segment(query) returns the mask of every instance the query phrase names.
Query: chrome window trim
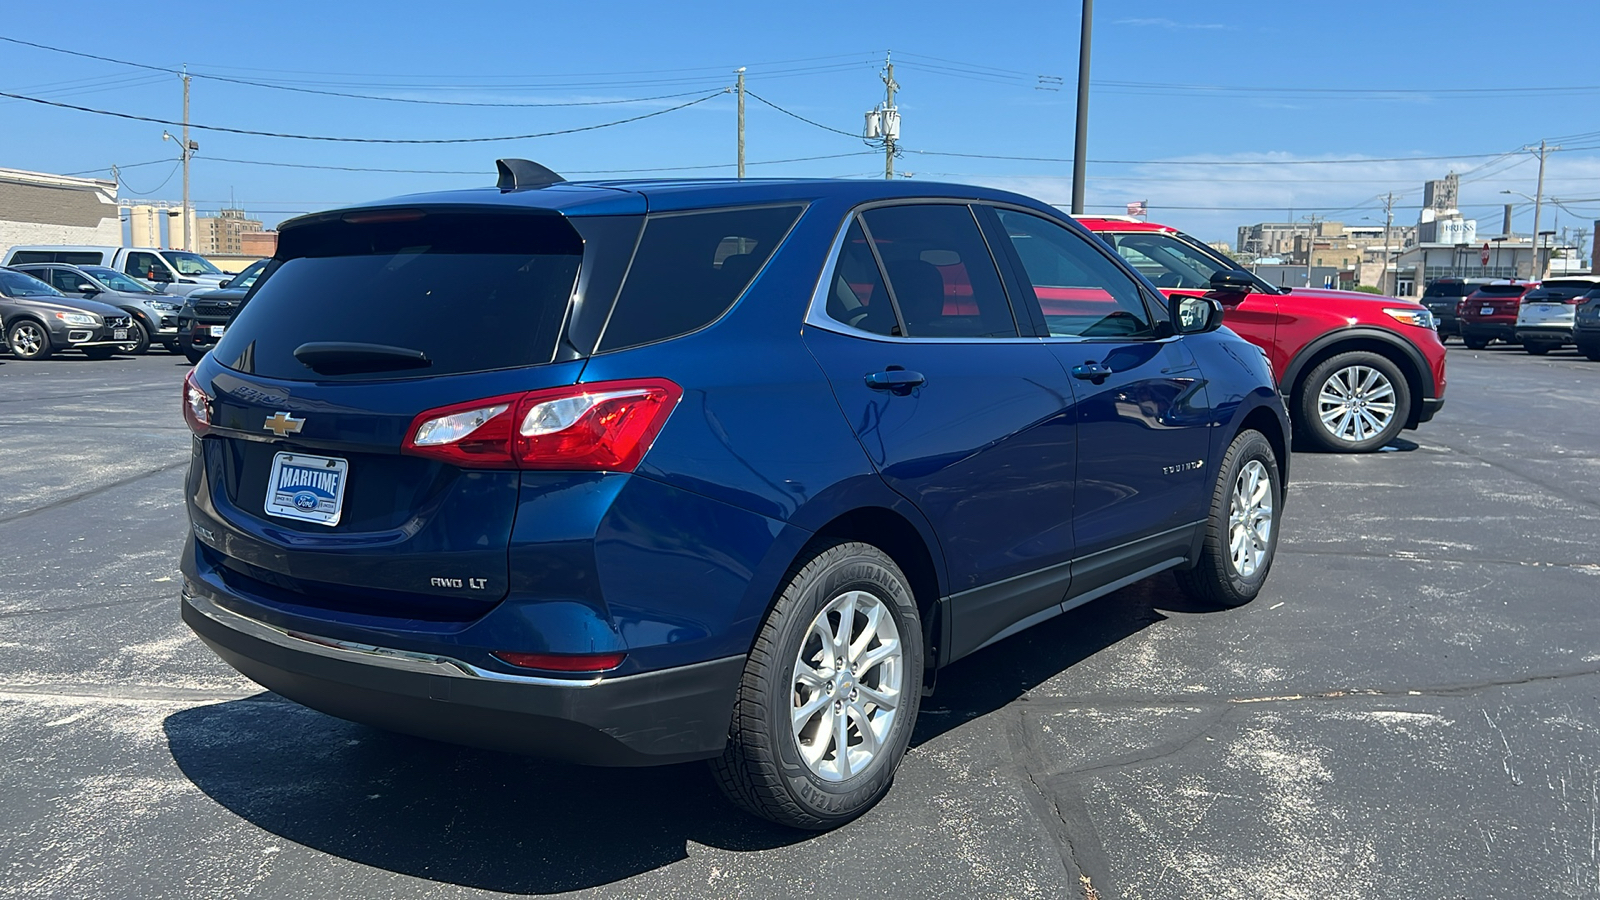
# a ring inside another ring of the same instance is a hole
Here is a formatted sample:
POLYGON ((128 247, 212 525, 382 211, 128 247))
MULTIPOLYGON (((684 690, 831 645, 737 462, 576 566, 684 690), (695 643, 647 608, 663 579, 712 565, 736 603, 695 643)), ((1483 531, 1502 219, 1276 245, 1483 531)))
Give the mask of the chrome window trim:
MULTIPOLYGON (((598 675, 581 679, 571 679, 501 673, 483 668, 446 656, 409 651, 329 638, 280 628, 225 608, 210 599, 198 596, 185 589, 181 598, 197 612, 226 628, 293 651, 374 667, 456 678, 578 689, 652 676, 654 672, 607 678, 598 675)), ((681 667, 685 669, 724 662, 718 659, 681 667)))
MULTIPOLYGON (((838 227, 803 320, 805 326, 847 336, 894 344, 1016 344, 1020 341, 1036 341, 1046 343, 1088 343, 1140 341, 1161 344, 1179 336, 1133 338, 1123 337, 1046 336, 1024 335, 1002 338, 920 337, 887 336, 859 329, 833 319, 826 312, 827 299, 842 247, 851 225, 857 216, 873 208, 906 205, 962 205, 970 208, 976 203, 1046 218, 1036 209, 1004 201, 938 196, 899 198, 873 201, 850 208, 838 227)), ((1093 241, 1085 242, 1106 256, 1116 268, 1128 275, 1128 266, 1119 256, 1093 241)), ((1153 320, 1158 318, 1142 281, 1136 274, 1129 276, 1153 320)), ((997 265, 993 247, 989 247, 992 262, 997 265)), ((1015 320, 1017 313, 1012 303, 1012 314, 1015 320)))
MULTIPOLYGON (((850 226, 857 216, 874 208, 913 205, 959 205, 967 208, 970 215, 972 204, 986 201, 969 198, 940 196, 894 198, 868 202, 852 207, 842 219, 803 320, 804 325, 847 336, 895 344, 1016 344, 1021 341, 1038 340, 1035 336, 1025 335, 997 338, 963 337, 911 337, 882 335, 853 327, 833 319, 826 312, 827 297, 842 247, 850 226)), ((992 248, 988 248, 991 254, 991 265, 998 265, 992 258, 992 248)), ((1011 311, 1015 322, 1016 313, 1013 307, 1011 311)), ((997 268, 996 277, 1001 277, 997 268)))

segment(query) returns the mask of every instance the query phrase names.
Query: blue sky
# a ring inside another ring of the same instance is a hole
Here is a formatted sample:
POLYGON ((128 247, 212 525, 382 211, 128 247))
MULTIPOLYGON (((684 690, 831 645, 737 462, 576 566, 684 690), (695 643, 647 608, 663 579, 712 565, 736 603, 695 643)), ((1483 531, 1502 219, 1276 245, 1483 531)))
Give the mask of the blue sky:
MULTIPOLYGON (((1072 2, 869 4, 588 3, 167 3, 141 12, 130 29, 127 4, 77 0, 69 18, 47 4, 13 4, 0 28, 4 37, 194 73, 191 120, 204 125, 324 136, 433 139, 542 133, 661 113, 629 124, 530 140, 465 144, 399 145, 290 140, 197 130, 192 193, 202 212, 236 201, 270 223, 297 212, 401 193, 488 183, 496 156, 531 157, 564 174, 686 166, 727 166, 657 174, 732 175, 736 118, 731 94, 663 113, 732 84, 734 67, 748 66, 748 90, 800 116, 853 135, 881 96, 884 50, 894 50, 905 154, 895 165, 916 179, 987 183, 1065 204, 1070 198, 1070 163, 1071 150, 1080 4, 1072 2), (424 170, 473 174, 334 171, 299 166, 424 170), (430 104, 327 96, 306 91, 364 94, 430 104), (594 105, 526 107, 444 105, 467 103, 594 105)), ((1090 212, 1116 212, 1128 201, 1149 200, 1151 219, 1231 242, 1236 225, 1316 214, 1352 222, 1383 217, 1380 193, 1396 192, 1396 222, 1415 222, 1423 180, 1461 171, 1463 207, 1498 228, 1500 203, 1518 200, 1517 228, 1531 229, 1532 206, 1499 190, 1534 192, 1536 164, 1528 153, 1498 156, 1551 137, 1570 149, 1551 156, 1545 193, 1561 200, 1541 224, 1588 225, 1600 211, 1600 73, 1561 36, 1600 34, 1600 4, 1571 4, 1533 16, 1501 3, 1286 4, 1101 1, 1095 11, 1088 201, 1090 212)), ((0 98, 0 167, 73 173, 123 166, 123 197, 180 198, 175 145, 161 141, 163 127, 0 98)), ((174 75, 0 42, 0 91, 161 119, 179 118, 182 92, 174 75)), ((858 139, 810 125, 751 99, 747 116, 748 161, 834 157, 749 167, 749 175, 882 177, 883 159, 858 139)))

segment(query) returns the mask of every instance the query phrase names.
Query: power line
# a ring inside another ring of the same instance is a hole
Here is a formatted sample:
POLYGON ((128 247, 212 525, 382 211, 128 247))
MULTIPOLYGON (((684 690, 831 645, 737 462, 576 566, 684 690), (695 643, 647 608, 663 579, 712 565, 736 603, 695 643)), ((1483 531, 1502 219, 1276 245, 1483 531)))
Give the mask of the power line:
MULTIPOLYGON (((1354 164, 1475 159, 1504 156, 1504 153, 1481 153, 1477 154, 1455 154, 1451 155, 1380 158, 1344 158, 1316 160, 1143 160, 1109 159, 1089 159, 1090 163, 1103 165, 1218 166, 1265 166, 1354 164)), ((933 156, 1019 161, 1072 163, 1072 158, 1016 156, 907 149, 903 152, 933 156)))
MULTIPOLYGON (((206 161, 275 167, 368 173, 450 175, 486 175, 485 170, 437 170, 355 167, 239 159, 209 156, 206 161)), ((683 171, 733 168, 735 163, 719 163, 698 165, 598 170, 567 170, 567 174, 582 175, 683 171)), ((854 152, 772 160, 750 161, 745 165, 770 165, 831 159, 868 155, 875 155, 875 151, 864 150, 854 152)))
POLYGON ((374 144, 426 145, 482 143, 532 139, 591 131, 635 122, 688 108, 726 93, 728 89, 724 88, 687 102, 671 107, 611 122, 531 134, 484 137, 416 139, 371 138, 311 135, 271 132, 220 126, 180 122, 87 107, 7 92, 0 91, 0 97, 6 97, 58 108, 149 123, 186 127, 204 131, 309 141, 374 144))
POLYGON ((860 140, 860 135, 855 133, 842 130, 817 122, 793 112, 765 99, 747 88, 746 95, 784 114, 813 126, 824 130, 860 140))

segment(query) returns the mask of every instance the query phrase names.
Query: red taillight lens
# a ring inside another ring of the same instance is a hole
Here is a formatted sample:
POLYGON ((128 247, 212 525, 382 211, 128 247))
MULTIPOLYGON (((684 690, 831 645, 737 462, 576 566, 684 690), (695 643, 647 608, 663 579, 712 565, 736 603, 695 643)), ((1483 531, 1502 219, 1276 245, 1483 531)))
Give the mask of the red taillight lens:
POLYGON ((208 432, 211 426, 211 399, 198 385, 192 370, 185 376, 183 390, 183 413, 185 421, 196 435, 202 435, 208 432))
POLYGON ((651 378, 592 383, 484 399, 426 411, 412 421, 402 452, 441 459, 463 467, 574 470, 632 471, 644 457, 683 393, 680 387, 668 380, 651 378))
POLYGON ((516 667, 568 673, 597 673, 617 668, 627 656, 625 652, 586 654, 523 653, 504 651, 498 651, 491 654, 497 658, 516 667))

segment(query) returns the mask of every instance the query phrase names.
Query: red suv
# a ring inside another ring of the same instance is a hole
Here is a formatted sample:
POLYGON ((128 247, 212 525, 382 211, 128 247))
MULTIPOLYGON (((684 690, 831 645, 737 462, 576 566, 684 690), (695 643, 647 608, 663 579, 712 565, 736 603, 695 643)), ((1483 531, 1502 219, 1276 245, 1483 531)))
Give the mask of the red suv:
POLYGON ((1324 450, 1369 452, 1387 445, 1402 430, 1429 421, 1443 405, 1446 351, 1437 334, 1432 313, 1413 300, 1321 288, 1287 288, 1270 285, 1205 244, 1170 227, 1134 220, 1079 218, 1080 223, 1096 233, 1168 295, 1209 295, 1223 304, 1226 325, 1267 353, 1298 434, 1324 450))
POLYGON ((1481 350, 1497 339, 1509 343, 1521 342, 1515 337, 1515 326, 1523 299, 1532 290, 1539 287, 1539 282, 1501 280, 1485 284, 1458 302, 1456 311, 1461 336, 1468 349, 1481 350))

